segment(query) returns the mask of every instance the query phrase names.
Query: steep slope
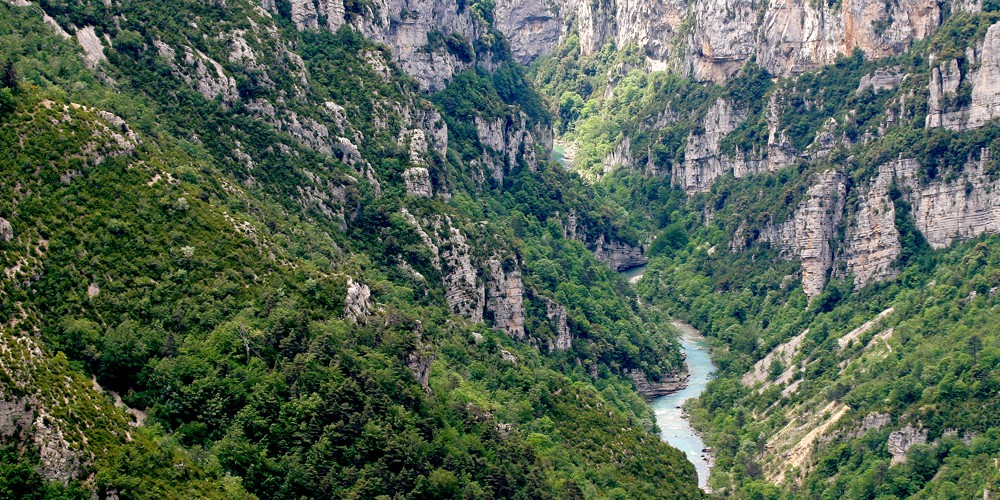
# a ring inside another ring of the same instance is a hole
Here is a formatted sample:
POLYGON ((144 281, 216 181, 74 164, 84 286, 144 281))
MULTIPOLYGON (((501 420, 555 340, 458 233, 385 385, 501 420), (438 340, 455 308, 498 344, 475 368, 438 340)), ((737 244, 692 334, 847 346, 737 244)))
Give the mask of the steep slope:
MULTIPOLYGON (((994 324, 998 208, 996 148, 1000 147, 993 80, 1000 21, 994 4, 945 3, 929 18, 896 12, 886 24, 877 12, 855 17, 856 25, 880 25, 880 36, 914 36, 886 51, 864 40, 873 32, 861 32, 846 46, 812 42, 797 30, 784 31, 798 47, 819 48, 806 59, 789 50, 781 60, 768 55, 775 46, 765 22, 786 4, 759 5, 757 24, 718 13, 712 21, 685 24, 685 36, 704 37, 733 57, 707 70, 702 56, 679 57, 689 68, 651 64, 656 35, 623 45, 591 45, 582 24, 573 26, 552 50, 532 64, 532 76, 550 101, 560 141, 575 147, 574 167, 620 205, 631 223, 654 236, 639 296, 708 333, 722 374, 688 410, 717 456, 711 484, 719 494, 747 498, 990 498, 998 488, 996 355, 1000 346, 994 324), (726 25, 744 23, 746 38, 728 38, 726 25)), ((840 13, 827 26, 850 20, 848 5, 806 6, 840 13)), ((886 4, 885 9, 912 9, 914 5, 886 4)), ((617 37, 613 27, 600 44, 617 37)), ((811 30, 808 36, 834 32, 811 30)))
POLYGON ((0 233, 4 361, 4 471, 4 490, 126 498, 198 496, 249 497, 432 497, 699 496, 692 466, 652 434, 652 418, 627 375, 639 370, 654 381, 680 370, 680 355, 668 331, 642 323, 632 291, 590 251, 638 242, 590 188, 548 161, 548 115, 490 27, 487 5, 428 5, 414 11, 395 6, 230 2, 17 2, 0 4, 0 36, 12 62, 2 89, 0 233), (452 68, 439 74, 438 56, 452 68), (66 379, 63 399, 54 380, 66 379))

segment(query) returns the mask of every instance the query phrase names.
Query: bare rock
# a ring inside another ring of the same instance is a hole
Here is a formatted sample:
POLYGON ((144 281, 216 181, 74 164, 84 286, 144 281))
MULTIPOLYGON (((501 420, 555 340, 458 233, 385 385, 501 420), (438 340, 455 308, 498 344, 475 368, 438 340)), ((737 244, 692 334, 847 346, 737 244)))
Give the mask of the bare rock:
POLYGON ((410 196, 424 198, 429 198, 433 197, 433 190, 428 169, 423 167, 409 167, 403 173, 407 195, 410 196))
POLYGON ((4 218, 0 217, 0 241, 7 242, 11 241, 14 237, 14 233, 12 224, 8 220, 4 218))
POLYGON ((494 327, 506 333, 511 337, 517 340, 523 340, 525 336, 525 313, 523 301, 524 289, 519 266, 513 258, 501 259, 495 257, 488 260, 487 265, 488 273, 486 291, 486 314, 493 319, 494 327))
POLYGON ((349 278, 347 283, 348 287, 347 293, 345 299, 345 316, 353 323, 365 322, 366 318, 370 315, 373 305, 370 298, 371 292, 369 287, 365 284, 358 283, 349 278))
POLYGON ((546 316, 552 325, 557 335, 554 343, 549 343, 549 351, 560 350, 569 350, 572 346, 572 336, 567 322, 568 316, 567 309, 562 305, 552 300, 542 297, 546 307, 546 316))
POLYGON ((720 141, 748 117, 746 111, 738 110, 726 99, 720 98, 710 108, 700 123, 701 133, 692 133, 688 140, 684 155, 685 159, 683 166, 674 170, 672 182, 689 193, 708 191, 716 179, 731 169, 725 165, 720 152, 720 141))
POLYGON ((514 354, 502 348, 501 353, 501 357, 504 362, 508 362, 516 365, 518 358, 514 354))
POLYGON ((597 260, 605 264, 615 271, 620 271, 645 264, 649 261, 643 254, 643 247, 631 245, 622 241, 616 240, 607 240, 602 234, 598 239, 595 246, 594 253, 597 260))
POLYGON ((637 392, 645 398, 650 399, 674 393, 683 389, 688 386, 687 375, 679 376, 674 375, 666 376, 659 382, 651 382, 644 371, 640 369, 626 370, 626 375, 632 379, 636 386, 637 392))
POLYGON ((895 224, 895 205, 889 195, 889 190, 894 180, 894 172, 891 166, 887 168, 881 168, 878 176, 859 196, 858 207, 848 226, 840 259, 846 261, 846 271, 854 276, 855 289, 859 289, 870 283, 877 282, 894 276, 899 273, 894 267, 902 251, 899 232, 895 224))
POLYGON ((927 430, 919 427, 915 427, 909 423, 907 426, 890 434, 887 443, 888 452, 892 455, 892 464, 896 464, 904 462, 906 452, 915 444, 923 444, 927 442, 927 430))
POLYGON ((99 37, 97 37, 94 26, 87 26, 76 30, 76 38, 78 42, 84 49, 84 61, 87 67, 91 69, 95 69, 99 63, 105 60, 104 47, 99 37))
POLYGON ((833 263, 833 253, 831 241, 843 216, 846 191, 844 175, 832 169, 819 174, 811 187, 807 190, 806 197, 797 207, 792 219, 779 225, 766 228, 760 235, 762 240, 771 242, 781 248, 783 256, 799 258, 802 264, 802 282, 803 290, 810 299, 822 292, 826 282, 827 274, 833 263))
POLYGON ((420 384, 425 390, 429 391, 429 377, 432 364, 436 357, 430 345, 424 343, 418 334, 416 349, 409 354, 407 365, 411 372, 420 384))

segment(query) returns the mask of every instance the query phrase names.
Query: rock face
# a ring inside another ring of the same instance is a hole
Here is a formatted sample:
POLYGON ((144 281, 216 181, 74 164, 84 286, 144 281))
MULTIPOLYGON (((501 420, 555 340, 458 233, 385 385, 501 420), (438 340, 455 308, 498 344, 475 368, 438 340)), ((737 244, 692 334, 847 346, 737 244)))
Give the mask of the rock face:
POLYGON ((685 161, 682 168, 675 169, 673 173, 673 182, 689 193, 708 191, 715 180, 731 168, 724 164, 719 147, 722 139, 747 118, 746 112, 735 109, 729 101, 720 98, 710 108, 701 123, 701 128, 704 132, 700 134, 691 133, 685 149, 685 161))
POLYGON ((502 260, 498 258, 490 258, 487 263, 488 273, 486 291, 486 306, 487 316, 492 317, 495 328, 503 331, 516 340, 525 340, 525 313, 523 300, 524 292, 524 286, 521 279, 521 272, 517 262, 510 258, 502 260))
POLYGON ((831 241, 843 216, 846 191, 844 174, 831 170, 817 175, 815 182, 808 190, 805 199, 798 206, 792 219, 777 226, 773 226, 762 232, 761 239, 777 245, 785 255, 798 257, 802 263, 802 281, 803 291, 811 298, 819 294, 825 285, 833 260, 831 241))
POLYGON ((90 382, 80 376, 73 376, 64 358, 50 358, 33 338, 13 335, 6 331, 0 333, 0 437, 7 444, 32 448, 39 452, 41 464, 39 471, 47 480, 60 482, 65 484, 74 479, 80 479, 93 455, 87 437, 95 441, 97 437, 125 440, 127 435, 127 419, 90 382), (75 422, 60 416, 79 412, 81 408, 97 416, 93 420, 75 422))
POLYGON ((969 68, 978 67, 969 74, 963 74, 957 58, 940 62, 931 59, 932 75, 928 90, 928 113, 925 124, 929 128, 941 127, 956 131, 973 129, 981 127, 991 120, 1000 117, 1000 23, 990 26, 981 45, 966 51, 965 60, 969 68), (971 102, 967 107, 959 108, 948 104, 956 100, 963 82, 971 83, 971 102))
MULTIPOLYGON (((369 3, 355 3, 342 0, 290 0, 290 10, 292 21, 299 30, 325 29, 335 31, 345 24, 375 42, 384 44, 390 48, 396 63, 427 91, 441 90, 453 75, 469 67, 476 54, 465 56, 453 54, 445 43, 431 43, 436 35, 456 35, 469 43, 478 39, 482 29, 477 23, 471 9, 462 4, 449 0, 379 0, 369 3)), ((261 5, 275 13, 279 10, 274 0, 263 0, 261 5)))
POLYGON ((958 178, 950 182, 940 177, 928 183, 922 183, 919 179, 920 164, 914 160, 899 160, 895 165, 897 177, 905 180, 911 192, 906 196, 911 204, 915 225, 934 249, 945 248, 957 240, 969 239, 984 233, 999 233, 1000 227, 1000 182, 991 179, 986 171, 990 162, 990 150, 982 150, 979 159, 968 161, 958 178))
POLYGON ((524 0, 505 0, 497 3, 497 27, 510 38, 513 50, 523 62, 552 51, 554 40, 561 40, 574 31, 578 34, 581 52, 588 56, 613 41, 619 48, 633 42, 644 47, 651 69, 671 68, 701 80, 721 81, 735 74, 751 56, 775 76, 788 76, 834 62, 837 56, 859 48, 870 57, 883 57, 905 51, 913 41, 929 36, 939 24, 941 15, 937 2, 930 0, 905 0, 888 4, 873 0, 846 0, 838 4, 800 0, 779 0, 761 5, 750 0, 723 2, 700 0, 685 2, 674 0, 624 0, 606 3, 596 3, 579 0, 549 0, 543 3, 524 0))
POLYGON ((412 167, 407 169, 403 173, 407 195, 415 197, 429 198, 433 197, 433 190, 430 179, 430 175, 428 169, 423 167, 412 167))
POLYGON ((519 161, 523 161, 532 172, 538 168, 538 159, 536 153, 536 145, 540 146, 546 151, 551 151, 551 132, 530 129, 525 113, 519 112, 515 115, 490 119, 477 116, 475 122, 478 137, 484 148, 481 165, 485 175, 489 175, 496 183, 501 183, 506 175, 519 161))
POLYGON ((528 64, 543 53, 549 53, 559 42, 562 27, 557 5, 550 2, 531 2, 515 0, 499 0, 495 6, 495 20, 497 27, 511 39, 511 46, 513 54, 518 61, 523 64, 528 64))
POLYGON ((370 297, 371 293, 370 289, 367 285, 355 282, 349 278, 347 284, 348 287, 345 299, 345 316, 353 323, 364 322, 371 312, 372 304, 370 297))
POLYGON ((0 217, 0 241, 7 242, 11 241, 14 237, 14 233, 12 224, 8 220, 4 218, 0 217))
MULTIPOLYGON (((729 173, 739 178, 764 172, 773 172, 791 164, 800 156, 780 127, 780 121, 782 105, 780 92, 774 92, 770 98, 767 109, 768 137, 767 146, 758 150, 724 153, 721 149, 722 140, 748 118, 748 111, 739 108, 724 98, 718 98, 699 121, 687 140, 683 163, 675 166, 670 172, 671 182, 689 194, 709 191, 716 180, 729 173)), ((662 175, 667 173, 653 164, 651 155, 646 165, 635 165, 630 152, 630 139, 626 136, 611 156, 605 159, 606 167, 623 165, 649 175, 662 175)), ((643 131, 652 131, 671 121, 669 117, 664 117, 650 124, 642 124, 643 131)))
POLYGON ((669 376, 665 377, 659 382, 651 382, 643 370, 639 369, 634 369, 630 370, 626 370, 626 374, 634 381, 638 393, 647 399, 651 399, 662 396, 674 393, 687 387, 687 374, 680 376, 669 376))
POLYGON ((894 178, 894 172, 890 169, 882 169, 872 184, 859 195, 858 207, 851 217, 839 259, 846 262, 847 271, 853 273, 855 288, 859 289, 872 282, 877 282, 896 275, 898 271, 893 267, 902 252, 896 222, 895 206, 889 195, 889 190, 894 178))
MULTIPOLYGON (((1000 233, 1000 179, 993 179, 988 171, 992 162, 990 149, 982 149, 978 158, 970 158, 958 172, 937 175, 934 179, 926 179, 919 162, 913 159, 899 159, 882 165, 874 179, 858 188, 857 204, 845 206, 844 176, 832 171, 819 175, 790 220, 764 228, 759 239, 778 245, 784 257, 802 259, 803 289, 811 297, 822 291, 828 271, 841 278, 853 274, 855 289, 895 276, 899 272, 895 267, 902 252, 899 230, 896 225, 896 202, 890 197, 890 189, 895 187, 902 201, 909 204, 913 223, 932 248, 943 249, 957 241, 970 239, 980 235, 1000 233), (846 222, 846 230, 836 255, 831 255, 830 241, 842 219, 846 222)), ((734 250, 740 246, 742 234, 734 239, 734 250)))
POLYGON ((887 443, 888 450, 892 456, 892 464, 897 464, 905 461, 905 455, 909 448, 915 444, 923 444, 927 442, 927 430, 918 427, 914 427, 909 423, 907 426, 890 434, 887 443))
POLYGON ((200 51, 187 46, 183 46, 183 53, 178 62, 178 55, 176 50, 165 42, 155 39, 153 43, 160 57, 164 59, 173 74, 188 84, 207 99, 211 100, 221 96, 223 102, 232 102, 238 100, 239 96, 234 78, 226 74, 221 64, 206 55, 200 51))
POLYGON ((414 350, 408 356, 407 366, 424 390, 429 391, 429 377, 431 366, 436 357, 433 346, 424 342, 418 330, 416 334, 416 345, 414 350))
POLYGON ((549 351, 560 350, 569 350, 572 346, 572 336, 568 324, 568 316, 567 309, 562 305, 549 299, 544 299, 546 310, 546 316, 556 332, 557 336, 554 343, 549 343, 549 351))
POLYGON ((608 241, 602 234, 598 239, 594 250, 594 254, 597 260, 607 265, 612 269, 616 271, 620 271, 641 265, 646 264, 648 260, 643 254, 643 248, 640 246, 633 246, 621 241, 615 240, 608 241))
POLYGON ((446 215, 435 215, 419 219, 403 207, 402 215, 414 228, 432 255, 432 263, 442 274, 446 301, 454 313, 476 322, 491 319, 495 328, 504 332, 516 340, 526 340, 525 328, 524 285, 521 278, 521 270, 515 258, 493 256, 477 264, 474 260, 472 249, 464 234, 454 226, 451 218, 446 215), (479 268, 485 268, 485 272, 480 273, 479 268))
POLYGON ((96 68, 100 62, 106 60, 103 45, 97 35, 93 26, 87 26, 76 31, 76 38, 78 42, 84 49, 84 61, 87 66, 92 69, 96 68))

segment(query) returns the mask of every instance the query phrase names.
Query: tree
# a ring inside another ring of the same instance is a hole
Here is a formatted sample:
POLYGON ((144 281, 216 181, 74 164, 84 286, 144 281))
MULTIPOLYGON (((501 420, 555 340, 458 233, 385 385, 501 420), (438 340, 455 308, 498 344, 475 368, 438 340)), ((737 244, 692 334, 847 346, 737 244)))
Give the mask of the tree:
POLYGON ((973 335, 967 339, 966 345, 966 349, 969 354, 973 356, 974 360, 974 363, 978 363, 978 353, 982 350, 983 346, 983 342, 981 338, 977 335, 973 335))
POLYGON ((12 59, 7 59, 3 66, 3 68, 0 72, 0 86, 14 90, 19 89, 19 78, 13 63, 12 59))

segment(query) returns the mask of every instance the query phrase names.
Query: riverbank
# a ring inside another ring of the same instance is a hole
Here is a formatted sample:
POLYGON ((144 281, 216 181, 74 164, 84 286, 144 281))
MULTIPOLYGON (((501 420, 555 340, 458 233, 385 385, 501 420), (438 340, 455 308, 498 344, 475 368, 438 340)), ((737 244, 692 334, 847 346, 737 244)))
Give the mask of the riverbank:
POLYGON ((670 323, 682 333, 679 339, 688 368, 688 383, 686 387, 672 394, 655 399, 651 403, 661 434, 661 439, 684 452, 687 457, 695 466, 698 476, 699 487, 709 492, 707 481, 713 462, 713 457, 701 438, 691 425, 683 406, 686 401, 701 395, 716 368, 710 358, 706 339, 694 327, 675 320, 670 323))
MULTIPOLYGON (((707 483, 711 467, 714 465, 714 458, 700 436, 691 425, 683 406, 686 401, 701 395, 716 368, 710 357, 707 341, 703 335, 692 326, 673 319, 670 323, 682 334, 678 338, 687 367, 687 373, 680 377, 664 382, 662 396, 652 398, 650 402, 662 440, 685 453, 688 460, 694 464, 697 474, 699 488, 706 492, 712 492, 707 483)), ((643 265, 620 272, 621 276, 633 285, 643 277, 646 266, 643 265)), ((644 386, 645 374, 639 379, 633 374, 638 388, 642 391, 651 392, 649 387, 644 386)))

